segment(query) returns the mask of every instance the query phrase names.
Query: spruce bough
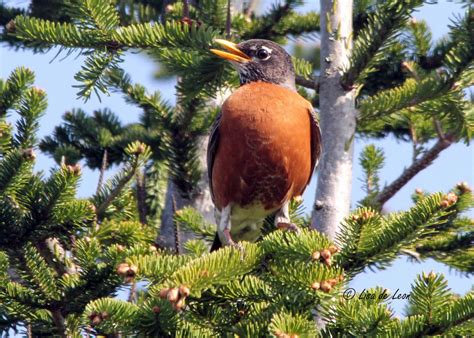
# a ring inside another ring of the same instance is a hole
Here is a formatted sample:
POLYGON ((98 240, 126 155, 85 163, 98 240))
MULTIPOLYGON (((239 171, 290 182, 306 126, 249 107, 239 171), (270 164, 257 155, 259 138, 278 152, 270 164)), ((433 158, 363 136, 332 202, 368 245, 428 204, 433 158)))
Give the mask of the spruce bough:
MULTIPOLYGON (((225 1, 195 3, 177 2, 163 8, 144 1, 110 3, 104 0, 77 1, 72 8, 60 1, 55 15, 31 7, 27 10, 6 8, 0 22, 5 25, 4 42, 42 52, 53 46, 89 54, 77 77, 79 98, 120 92, 128 102, 143 109, 139 122, 123 125, 114 112, 99 109, 92 116, 78 108, 64 115, 64 121, 51 135, 39 140, 36 133, 47 104, 46 92, 34 86, 34 71, 19 67, 0 83, 0 331, 15 329, 34 335, 80 336, 85 333, 100 335, 171 336, 268 336, 284 337, 343 336, 374 336, 473 335, 474 292, 459 296, 449 289, 445 277, 434 272, 421 274, 413 281, 405 319, 396 318, 384 297, 369 300, 358 294, 348 300, 343 296, 350 280, 367 268, 384 270, 401 254, 417 259, 433 258, 467 275, 474 273, 473 224, 464 213, 474 204, 471 188, 463 182, 444 193, 414 192, 412 208, 404 212, 382 214, 381 206, 420 171, 429 166, 449 145, 472 140, 472 104, 462 91, 473 84, 473 59, 472 10, 453 21, 448 38, 434 43, 426 23, 410 19, 410 15, 422 2, 390 0, 374 7, 359 1, 354 5, 354 48, 340 81, 343 89, 355 91, 358 116, 355 137, 368 136, 376 140, 390 134, 413 144, 413 161, 395 181, 383 187, 380 173, 387 155, 375 145, 368 146, 359 157, 367 195, 342 223, 340 232, 333 240, 312 229, 296 200, 291 205, 292 218, 303 228, 301 235, 274 230, 272 219, 266 219, 259 242, 244 244, 244 252, 229 247, 208 254, 208 244, 212 240, 213 224, 191 206, 174 211, 174 226, 196 233, 194 239, 180 244, 180 231, 176 231, 176 244, 185 249, 180 254, 155 246, 167 181, 172 180, 182 195, 191 200, 204 193, 198 157, 201 141, 218 111, 207 104, 221 88, 238 84, 232 72, 208 53, 213 39, 224 35, 230 23, 235 39, 266 38, 284 42, 287 35, 308 34, 322 30, 318 13, 298 14, 294 11, 300 1, 287 1, 259 17, 234 11, 228 22, 225 1), (122 55, 132 47, 146 50, 163 65, 161 73, 179 75, 177 106, 170 106, 159 94, 133 82, 121 67, 122 55), (122 167, 112 179, 99 183, 95 194, 87 199, 76 198, 76 190, 81 177, 80 161, 104 173, 114 163, 122 167), (48 175, 33 171, 38 147, 59 163, 48 175), (314 310, 327 323, 323 329, 315 327, 314 310), (18 115, 14 124, 5 118, 14 111, 18 115)), ((314 75, 320 63, 294 58, 299 89, 318 109, 320 84, 314 75)), ((385 293, 383 287, 365 291, 376 296, 385 293)))

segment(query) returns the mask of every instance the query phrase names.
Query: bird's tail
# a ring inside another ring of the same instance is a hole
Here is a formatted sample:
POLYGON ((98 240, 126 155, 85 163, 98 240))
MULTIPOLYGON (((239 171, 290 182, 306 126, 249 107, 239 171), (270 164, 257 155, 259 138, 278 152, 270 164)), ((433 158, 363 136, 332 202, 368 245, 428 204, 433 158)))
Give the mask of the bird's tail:
POLYGON ((215 251, 222 247, 222 244, 217 233, 218 232, 216 232, 214 240, 212 245, 210 251, 211 252, 215 251))

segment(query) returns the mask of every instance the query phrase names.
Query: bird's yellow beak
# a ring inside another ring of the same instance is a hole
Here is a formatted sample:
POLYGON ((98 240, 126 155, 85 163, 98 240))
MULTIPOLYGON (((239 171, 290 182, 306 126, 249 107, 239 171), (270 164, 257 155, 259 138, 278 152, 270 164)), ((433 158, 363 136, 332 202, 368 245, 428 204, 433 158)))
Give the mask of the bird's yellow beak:
POLYGON ((220 39, 215 39, 214 41, 219 44, 228 51, 228 52, 215 49, 210 49, 210 51, 218 56, 227 60, 236 62, 240 63, 244 63, 249 61, 252 59, 251 58, 240 50, 238 49, 236 44, 226 40, 220 39))

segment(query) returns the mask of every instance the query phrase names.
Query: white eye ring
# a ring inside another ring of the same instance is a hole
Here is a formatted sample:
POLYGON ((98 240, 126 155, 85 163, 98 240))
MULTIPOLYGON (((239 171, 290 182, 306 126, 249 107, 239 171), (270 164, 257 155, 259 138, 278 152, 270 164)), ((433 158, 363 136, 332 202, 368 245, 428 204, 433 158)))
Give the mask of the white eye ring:
POLYGON ((267 60, 269 59, 271 55, 267 49, 266 48, 262 48, 258 50, 256 54, 257 58, 261 60, 267 60))

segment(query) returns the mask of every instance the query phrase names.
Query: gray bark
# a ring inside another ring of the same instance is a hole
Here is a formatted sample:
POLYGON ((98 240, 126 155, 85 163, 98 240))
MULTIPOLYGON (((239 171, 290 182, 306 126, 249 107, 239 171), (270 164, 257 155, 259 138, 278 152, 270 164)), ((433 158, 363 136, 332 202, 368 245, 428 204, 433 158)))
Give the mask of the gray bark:
POLYGON ((312 217, 312 227, 334 239, 344 217, 349 214, 352 180, 353 142, 356 124, 356 114, 354 98, 354 89, 344 89, 341 85, 342 71, 347 65, 352 43, 352 16, 353 0, 320 0, 321 8, 321 64, 320 87, 320 124, 322 135, 323 154, 320 162, 316 196, 312 217))
MULTIPOLYGON (((197 188, 199 193, 191 199, 183 198, 175 184, 169 178, 167 189, 164 208, 162 214, 161 220, 160 233, 157 239, 157 243, 160 247, 169 248, 175 251, 182 252, 183 246, 185 242, 193 237, 193 233, 181 229, 177 229, 173 221, 174 212, 186 206, 192 207, 202 214, 205 220, 211 223, 215 223, 214 205, 212 201, 209 186, 209 182, 207 170, 207 147, 209 135, 201 136, 199 150, 199 163, 201 170, 201 176, 197 188)), ((223 89, 214 99, 209 101, 209 106, 214 107, 222 105, 225 100, 232 92, 228 89, 223 89)))
POLYGON ((162 213, 161 225, 160 230, 160 234, 157 240, 157 244, 161 247, 173 249, 173 251, 182 252, 184 243, 188 240, 193 238, 193 233, 182 229, 176 229, 173 219, 175 211, 179 210, 187 206, 193 207, 202 214, 207 221, 214 223, 214 206, 210 195, 209 184, 206 165, 206 153, 208 137, 204 135, 200 140, 199 153, 199 157, 202 174, 197 189, 198 193, 192 198, 184 198, 177 187, 170 178, 168 184, 166 195, 165 206, 162 213))

